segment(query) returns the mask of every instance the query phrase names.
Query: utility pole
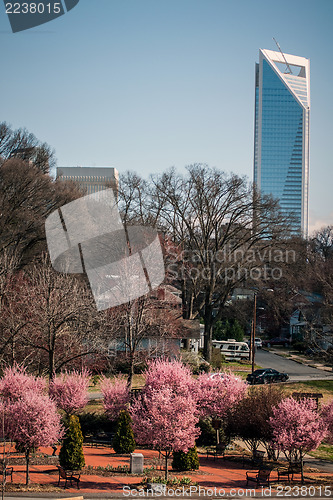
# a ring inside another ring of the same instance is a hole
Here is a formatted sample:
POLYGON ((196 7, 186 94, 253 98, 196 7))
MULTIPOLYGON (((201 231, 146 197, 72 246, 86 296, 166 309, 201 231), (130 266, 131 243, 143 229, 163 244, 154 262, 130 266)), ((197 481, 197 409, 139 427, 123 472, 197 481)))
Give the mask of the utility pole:
POLYGON ((252 373, 254 372, 255 360, 255 341, 256 323, 256 319, 257 299, 257 295, 255 292, 254 297, 254 305, 253 320, 252 325, 253 325, 251 334, 251 347, 252 353, 251 351, 252 357, 251 355, 252 363, 252 373))

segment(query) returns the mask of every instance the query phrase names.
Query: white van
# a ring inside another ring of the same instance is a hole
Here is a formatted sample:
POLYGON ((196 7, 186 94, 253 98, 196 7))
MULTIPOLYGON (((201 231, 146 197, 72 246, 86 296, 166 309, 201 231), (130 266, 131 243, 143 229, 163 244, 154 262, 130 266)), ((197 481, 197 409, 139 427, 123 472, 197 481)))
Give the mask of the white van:
POLYGON ((248 344, 245 342, 239 342, 234 339, 229 339, 226 341, 222 341, 212 340, 212 347, 219 348, 221 352, 224 356, 226 360, 249 359, 250 350, 248 344))

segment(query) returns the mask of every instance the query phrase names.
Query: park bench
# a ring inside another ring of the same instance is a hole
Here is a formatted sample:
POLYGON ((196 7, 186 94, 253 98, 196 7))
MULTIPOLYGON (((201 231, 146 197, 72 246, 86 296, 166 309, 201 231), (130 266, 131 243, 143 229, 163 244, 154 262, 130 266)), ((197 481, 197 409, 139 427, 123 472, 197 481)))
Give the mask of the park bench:
POLYGON ((3 464, 0 463, 0 474, 3 475, 4 481, 5 483, 7 479, 7 477, 10 477, 11 479, 11 483, 13 480, 13 476, 12 478, 13 472, 13 467, 3 467, 3 464))
POLYGON ((257 468, 261 469, 264 463, 265 451, 262 451, 256 450, 251 457, 249 455, 245 454, 242 455, 242 466, 243 468, 248 465, 249 466, 254 466, 257 468))
MULTIPOLYGON (((301 463, 299 462, 294 462, 296 463, 292 463, 287 467, 282 467, 277 469, 278 478, 278 482, 281 479, 288 479, 289 483, 292 480, 293 482, 294 474, 301 473, 301 463)), ((303 465, 304 467, 304 463, 303 461, 303 465)))
POLYGON ((97 447, 102 446, 112 447, 113 437, 114 439, 114 433, 108 433, 102 432, 94 435, 88 436, 87 435, 86 442, 92 445, 97 447))
POLYGON ((290 479, 292 475, 290 468, 290 466, 288 467, 282 467, 277 469, 278 479, 278 481, 285 479, 287 479, 290 483, 290 479))
POLYGON ((254 464, 259 466, 263 465, 263 463, 265 455, 265 451, 256 450, 252 458, 253 465, 254 464))
POLYGON ((207 454, 207 459, 210 455, 214 457, 214 461, 218 458, 220 457, 223 458, 225 453, 226 446, 223 444, 218 444, 214 447, 207 448, 206 452, 207 454))
POLYGON ((66 489, 67 483, 67 481, 69 481, 71 486, 73 481, 77 483, 77 486, 79 490, 80 474, 72 471, 68 471, 63 468, 64 467, 58 466, 59 474, 58 487, 60 484, 60 480, 63 479, 65 480, 65 484, 64 488, 66 489))
POLYGON ((215 461, 216 459, 217 458, 223 458, 224 456, 225 451, 226 447, 225 445, 220 443, 215 446, 212 446, 206 450, 207 454, 207 459, 211 454, 214 458, 215 461))
POLYGON ((247 471, 246 474, 247 483, 246 486, 247 486, 249 482, 254 482, 258 485, 256 486, 263 485, 269 485, 269 480, 271 472, 270 470, 259 469, 258 471, 247 471))

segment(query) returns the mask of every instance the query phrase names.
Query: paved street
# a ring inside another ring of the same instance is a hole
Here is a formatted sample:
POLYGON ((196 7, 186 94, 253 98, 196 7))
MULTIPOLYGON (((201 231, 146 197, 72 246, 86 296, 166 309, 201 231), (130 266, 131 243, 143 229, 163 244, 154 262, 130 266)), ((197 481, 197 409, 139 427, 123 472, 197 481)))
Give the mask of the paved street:
MULTIPOLYGON (((295 381, 318 380, 322 379, 327 380, 333 380, 333 372, 330 372, 307 366, 274 353, 275 352, 270 352, 263 349, 257 349, 255 356, 255 360, 257 364, 264 368, 273 368, 279 371, 288 373, 291 381, 295 381)), ((102 392, 89 392, 89 400, 98 399, 102 399, 102 392)))
POLYGON ((325 371, 304 365, 273 353, 262 349, 257 349, 255 356, 255 360, 257 364, 264 368, 273 368, 279 371, 288 373, 291 381, 300 381, 320 379, 329 380, 333 380, 333 372, 325 371))

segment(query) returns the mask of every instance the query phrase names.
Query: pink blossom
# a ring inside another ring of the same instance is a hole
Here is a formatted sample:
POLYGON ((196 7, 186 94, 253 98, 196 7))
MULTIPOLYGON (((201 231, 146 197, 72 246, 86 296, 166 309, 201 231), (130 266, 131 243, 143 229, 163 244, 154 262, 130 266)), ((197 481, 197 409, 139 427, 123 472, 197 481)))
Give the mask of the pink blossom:
MULTIPOLYGON (((304 399, 297 401, 291 397, 281 401, 279 405, 273 409, 273 417, 270 418, 270 422, 273 432, 273 441, 285 454, 289 461, 299 461, 302 463, 304 455, 308 452, 317 448, 326 434, 326 426, 324 421, 320 416, 316 407, 316 402, 310 399, 304 399)), ((302 472, 302 481, 303 479, 303 470, 302 472)))
POLYGON ((322 412, 322 416, 325 423, 327 427, 327 441, 332 444, 333 444, 333 401, 323 407, 322 412))
POLYGON ((175 360, 168 361, 161 359, 157 359, 150 362, 145 373, 146 380, 145 381, 145 391, 148 391, 158 389, 163 386, 167 386, 178 393, 184 394, 193 393, 195 382, 192 376, 190 369, 179 361, 175 360))
POLYGON ((49 390, 49 394, 56 403, 57 406, 68 414, 73 414, 84 408, 88 402, 88 394, 90 375, 87 370, 83 370, 82 372, 74 371, 70 373, 65 372, 50 381, 49 390))
POLYGON ((111 420, 116 420, 118 417, 121 410, 127 409, 130 398, 130 394, 126 379, 121 376, 111 379, 104 377, 101 382, 100 386, 104 397, 103 405, 106 412, 108 416, 111 420))
POLYGON ((182 451, 187 452, 189 448, 194 446, 196 437, 199 435, 199 429, 195 427, 197 422, 195 401, 190 395, 174 393, 171 388, 166 386, 149 391, 149 395, 144 393, 141 398, 135 401, 131 409, 133 421, 133 429, 139 443, 149 445, 159 450, 168 451, 182 451))
POLYGON ((55 403, 46 395, 28 390, 22 398, 7 405, 6 409, 8 417, 6 424, 6 431, 8 436, 19 445, 20 448, 24 450, 27 464, 26 477, 26 484, 29 484, 29 458, 31 450, 40 446, 48 446, 53 444, 63 437, 63 430, 60 421, 61 418, 57 411, 55 403))
POLYGON ((6 433, 7 425, 6 421, 7 419, 5 403, 0 399, 0 438, 3 439, 6 437, 6 433))
POLYGON ((194 446, 196 438, 200 432, 196 425, 198 421, 194 388, 194 381, 188 368, 178 361, 155 360, 149 364, 146 374, 146 381, 140 397, 132 404, 131 413, 133 421, 133 429, 139 442, 155 448, 164 453, 166 461, 166 478, 168 473, 168 459, 172 451, 182 451, 187 452, 189 448, 194 446))
POLYGON ((12 402, 19 399, 29 391, 40 394, 42 394, 45 389, 45 381, 41 378, 30 375, 26 373, 26 369, 22 366, 14 365, 13 367, 9 367, 4 370, 4 374, 0 381, 0 392, 5 402, 12 402))
POLYGON ((210 416, 214 418, 222 418, 226 412, 238 403, 246 394, 247 388, 246 383, 229 373, 224 373, 219 376, 212 377, 208 374, 200 374, 197 380, 196 391, 197 406, 200 417, 210 416))

